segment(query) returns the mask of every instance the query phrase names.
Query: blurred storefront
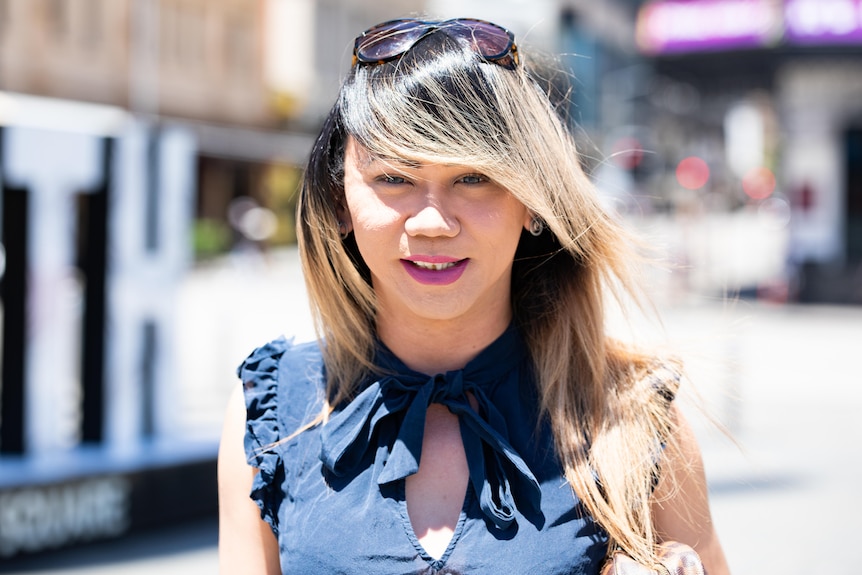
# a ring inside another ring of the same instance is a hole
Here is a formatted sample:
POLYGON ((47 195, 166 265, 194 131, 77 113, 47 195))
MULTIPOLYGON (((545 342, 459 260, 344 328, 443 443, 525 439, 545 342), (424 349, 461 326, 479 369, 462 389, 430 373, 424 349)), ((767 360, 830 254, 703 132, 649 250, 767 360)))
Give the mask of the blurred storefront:
POLYGON ((768 291, 782 283, 780 298, 816 302, 862 303, 862 233, 860 229, 862 197, 860 142, 862 130, 862 0, 709 0, 699 1, 661 0, 643 3, 637 19, 638 46, 653 68, 653 87, 649 95, 650 127, 658 142, 666 173, 689 155, 703 159, 712 174, 703 186, 686 191, 674 182, 654 182, 649 189, 653 197, 667 197, 667 190, 677 188, 677 198, 668 198, 669 206, 746 213, 758 213, 774 234, 783 234, 782 263, 770 281, 738 288, 768 291))

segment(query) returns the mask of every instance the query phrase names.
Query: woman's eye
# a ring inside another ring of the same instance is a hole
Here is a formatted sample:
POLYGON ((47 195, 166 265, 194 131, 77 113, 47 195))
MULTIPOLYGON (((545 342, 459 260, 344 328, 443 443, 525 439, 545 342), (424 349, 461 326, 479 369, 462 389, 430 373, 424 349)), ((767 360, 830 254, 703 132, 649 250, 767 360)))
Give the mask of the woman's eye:
POLYGON ((461 183, 468 184, 478 184, 488 182, 488 178, 480 174, 467 174, 469 175, 462 176, 459 180, 461 183))
POLYGON ((382 182, 395 185, 402 184, 406 183, 406 179, 400 176, 394 175, 385 174, 377 178, 382 182))

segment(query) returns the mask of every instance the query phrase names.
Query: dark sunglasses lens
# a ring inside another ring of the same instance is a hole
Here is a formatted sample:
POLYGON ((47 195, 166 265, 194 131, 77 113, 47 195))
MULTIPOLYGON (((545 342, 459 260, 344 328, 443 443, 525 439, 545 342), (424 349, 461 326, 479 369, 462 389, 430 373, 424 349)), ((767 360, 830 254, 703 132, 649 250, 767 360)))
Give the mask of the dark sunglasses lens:
POLYGON ((492 59, 504 56, 510 49, 512 45, 512 39, 506 30, 492 23, 475 20, 459 20, 446 27, 446 32, 464 39, 471 43, 475 51, 483 57, 492 59))
POLYGON ((428 28, 426 24, 416 21, 405 20, 386 23, 369 30, 356 40, 356 56, 360 61, 369 62, 385 61, 405 52, 422 36, 428 28))

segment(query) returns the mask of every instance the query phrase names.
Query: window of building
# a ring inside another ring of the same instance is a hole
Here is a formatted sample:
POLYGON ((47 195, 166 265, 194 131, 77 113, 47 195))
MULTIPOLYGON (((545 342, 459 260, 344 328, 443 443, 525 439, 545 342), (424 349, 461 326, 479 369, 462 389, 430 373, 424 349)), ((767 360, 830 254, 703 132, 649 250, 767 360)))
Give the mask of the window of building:
POLYGON ((235 15, 226 30, 225 53, 225 60, 229 74, 239 80, 247 80, 253 77, 256 64, 254 45, 254 23, 249 15, 235 15))
POLYGON ((61 43, 66 40, 70 32, 70 9, 71 3, 66 0, 45 0, 44 9, 44 15, 48 34, 55 40, 61 43))
POLYGON ((103 0, 80 0, 80 8, 77 22, 81 25, 77 27, 81 36, 79 36, 82 47, 89 52, 96 52, 100 49, 103 39, 103 10, 101 5, 103 0))
MULTIPOLYGON (((0 30, 2 30, 9 27, 8 21, 10 14, 10 9, 8 5, 8 0, 0 0, 0 30)), ((0 36, 0 40, 2 40, 2 36, 0 36)))
POLYGON ((201 67, 204 57, 204 23, 205 13, 196 5, 186 2, 162 2, 160 9, 160 24, 159 35, 162 59, 167 65, 183 69, 193 73, 201 67))
POLYGON ((198 7, 189 4, 182 7, 179 13, 179 27, 182 32, 180 39, 180 60, 186 69, 193 70, 200 66, 203 60, 203 47, 204 39, 203 30, 204 16, 198 7))
POLYGON ((172 3, 164 3, 160 6, 159 13, 159 53, 163 61, 168 65, 174 65, 178 58, 178 50, 176 44, 178 40, 179 32, 179 25, 177 20, 176 9, 172 3))

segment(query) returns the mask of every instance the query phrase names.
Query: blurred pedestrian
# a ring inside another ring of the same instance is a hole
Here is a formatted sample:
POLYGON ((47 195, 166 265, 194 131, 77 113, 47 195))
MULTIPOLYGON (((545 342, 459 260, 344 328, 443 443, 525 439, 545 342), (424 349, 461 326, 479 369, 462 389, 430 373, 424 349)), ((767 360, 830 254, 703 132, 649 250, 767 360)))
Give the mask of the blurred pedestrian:
POLYGON ((298 208, 299 251, 321 341, 301 344, 280 338, 254 351, 238 370, 244 384, 230 405, 219 459, 222 573, 596 573, 615 549, 645 564, 655 564, 658 541, 675 540, 695 546, 712 575, 728 573, 712 524, 698 446, 673 400, 680 380, 675 364, 609 338, 604 331, 603 299, 614 286, 624 298, 636 291, 630 268, 639 259, 617 221, 605 214, 582 168, 553 85, 517 48, 512 33, 492 23, 468 19, 429 22, 410 19, 381 23, 356 38, 353 65, 311 153, 298 208))

